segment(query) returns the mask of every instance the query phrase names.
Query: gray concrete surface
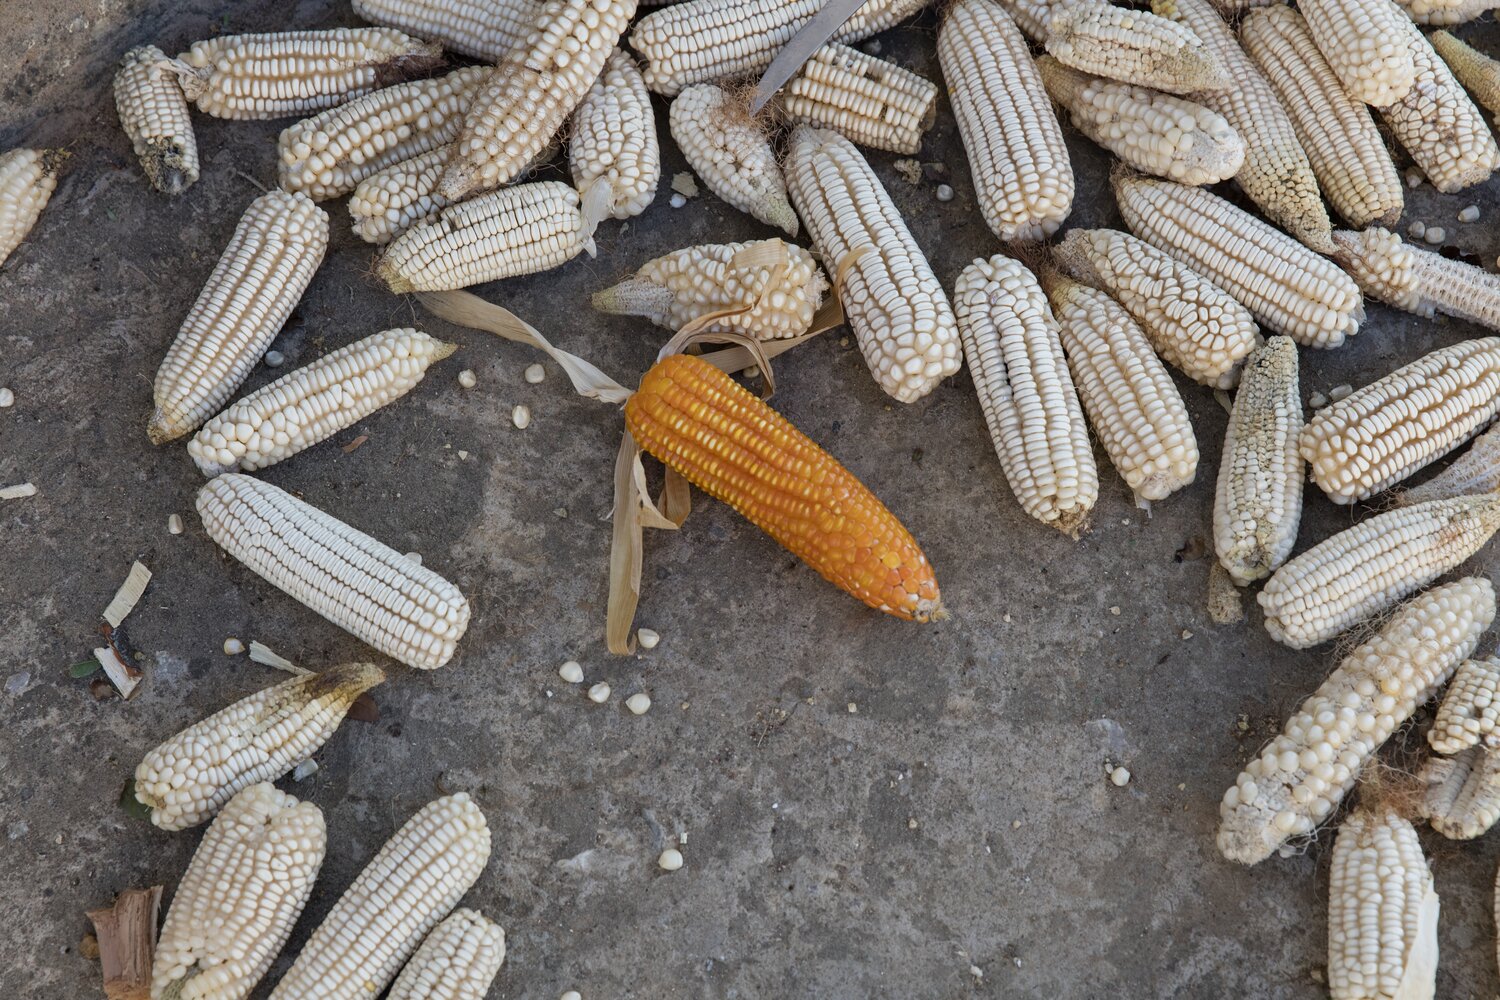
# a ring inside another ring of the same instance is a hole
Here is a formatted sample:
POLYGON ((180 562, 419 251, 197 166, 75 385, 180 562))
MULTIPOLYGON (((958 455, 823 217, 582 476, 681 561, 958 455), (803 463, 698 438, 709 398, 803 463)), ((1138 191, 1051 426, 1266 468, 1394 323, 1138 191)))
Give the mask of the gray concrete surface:
MULTIPOLYGON (((879 392, 853 346, 831 334, 782 359, 777 406, 858 473, 915 532, 937 569, 953 621, 923 628, 874 614, 832 588, 722 506, 703 499, 683 532, 650 535, 640 622, 662 632, 661 647, 630 659, 607 656, 602 640, 611 461, 622 421, 614 409, 574 397, 554 366, 541 386, 523 382, 526 350, 432 320, 370 280, 371 249, 352 238, 342 201, 333 203, 334 245, 279 346, 294 364, 387 326, 415 323, 464 347, 405 400, 264 476, 401 550, 416 550, 471 597, 475 619, 455 661, 430 675, 399 668, 377 695, 379 723, 347 723, 295 791, 326 810, 332 843, 317 890, 269 984, 379 843, 440 788, 472 791, 495 830, 495 855, 469 900, 507 927, 511 952, 492 996, 548 1000, 571 988, 598 998, 1319 997, 1329 839, 1249 871, 1222 861, 1212 844, 1219 798, 1241 765, 1331 666, 1331 649, 1294 652, 1272 644, 1258 623, 1215 629, 1204 613, 1210 503, 1225 415, 1207 391, 1182 383, 1204 453, 1197 484, 1144 515, 1108 472, 1091 533, 1076 544, 1027 520, 1007 491, 966 374, 909 407, 879 392), (598 707, 554 672, 570 656, 616 692, 598 707), (653 864, 664 837, 686 832, 685 868, 666 876, 653 864), (621 706, 638 689, 656 704, 640 719, 621 706), (1106 783, 1106 760, 1132 769, 1128 788, 1106 783), (535 413, 524 433, 508 421, 517 401, 535 413), (464 366, 479 374, 472 392, 454 382, 464 366)), ((369 656, 367 649, 219 553, 192 515, 200 478, 181 447, 152 448, 144 437, 153 371, 246 204, 258 193, 237 172, 271 183, 278 124, 197 120, 204 179, 176 202, 148 190, 119 131, 107 90, 113 62, 127 47, 153 40, 170 52, 212 32, 353 24, 342 1, 67 0, 6 5, 0 35, 0 146, 67 144, 75 159, 33 237, 0 271, 0 380, 18 400, 0 415, 0 482, 35 481, 40 495, 0 508, 0 622, 9 676, 30 675, 20 695, 0 694, 0 913, 0 995, 20 997, 98 996, 98 966, 78 954, 84 913, 128 886, 177 883, 200 832, 166 834, 125 817, 115 799, 140 755, 167 735, 281 676, 220 651, 224 637, 257 638, 306 665, 369 656), (98 701, 65 671, 94 645, 97 616, 135 558, 156 574, 127 630, 150 675, 133 702, 98 701), (166 532, 174 511, 189 522, 181 537, 166 532)), ((664 334, 587 311, 586 295, 669 248, 766 234, 708 195, 675 212, 663 197, 638 221, 604 226, 599 259, 480 289, 627 382, 646 368, 664 334)), ((1494 997, 1493 838, 1459 846, 1424 833, 1443 899, 1441 997, 1494 997)), ((956 133, 946 109, 922 157, 953 169, 954 202, 898 179, 887 155, 872 157, 944 281, 997 245, 979 221, 956 133)), ((1304 353, 1304 398, 1347 381, 1357 385, 1475 329, 1372 309, 1358 340, 1335 353, 1304 353)), ((1457 246, 1495 259, 1500 201, 1491 188, 1464 196, 1411 192, 1408 218, 1442 223, 1457 246), (1485 209, 1480 224, 1453 221, 1471 201, 1485 209)), ((1115 223, 1100 153, 1070 134, 1081 188, 1073 223, 1115 223)), ((927 18, 887 40, 887 50, 935 75, 927 18)), ((1322 539, 1357 516, 1310 495, 1300 545, 1322 539)))

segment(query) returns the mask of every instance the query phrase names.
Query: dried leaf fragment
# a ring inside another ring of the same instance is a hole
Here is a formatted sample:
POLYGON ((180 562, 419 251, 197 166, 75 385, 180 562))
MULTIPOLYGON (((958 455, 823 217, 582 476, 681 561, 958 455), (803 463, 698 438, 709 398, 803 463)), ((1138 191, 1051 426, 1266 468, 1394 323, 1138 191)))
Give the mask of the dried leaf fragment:
POLYGON ((342 447, 342 451, 346 454, 351 454, 369 440, 369 434, 361 434, 347 444, 342 447))
POLYGON ((107 1000, 149 1000, 153 956, 157 940, 158 914, 163 888, 155 886, 147 889, 131 889, 120 893, 112 907, 88 911, 86 915, 95 928, 107 1000))
POLYGON ((314 672, 301 667, 281 656, 259 641, 253 640, 249 646, 249 658, 254 662, 269 666, 296 675, 307 675, 314 672))
POLYGON ((111 682, 124 698, 128 700, 135 691, 144 675, 142 671, 122 660, 113 647, 113 645, 93 649, 94 656, 102 667, 111 682))
POLYGON ((101 616, 114 628, 118 628, 137 604, 152 576, 150 570, 138 561, 134 561, 126 579, 119 588, 101 616))

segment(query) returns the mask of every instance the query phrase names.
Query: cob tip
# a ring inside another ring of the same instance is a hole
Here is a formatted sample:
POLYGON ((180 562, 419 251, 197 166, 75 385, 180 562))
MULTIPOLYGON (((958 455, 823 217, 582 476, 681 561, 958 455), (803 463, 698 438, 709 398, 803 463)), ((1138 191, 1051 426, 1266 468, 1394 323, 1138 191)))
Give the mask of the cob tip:
POLYGON ((153 445, 160 446, 182 437, 188 431, 169 417, 162 408, 156 407, 147 427, 147 437, 153 445))

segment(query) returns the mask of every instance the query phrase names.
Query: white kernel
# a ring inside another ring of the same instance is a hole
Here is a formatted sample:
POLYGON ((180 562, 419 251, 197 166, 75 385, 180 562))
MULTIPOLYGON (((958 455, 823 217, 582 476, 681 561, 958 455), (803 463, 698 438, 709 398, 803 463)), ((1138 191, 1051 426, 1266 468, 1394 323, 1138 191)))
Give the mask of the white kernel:
POLYGON ((651 701, 648 695, 643 692, 638 692, 627 699, 625 704, 631 713, 638 716, 643 715, 648 711, 651 705, 651 701))
POLYGON ((662 870, 670 872, 678 870, 683 866, 684 860, 682 854, 676 848, 668 848, 662 852, 658 859, 658 865, 662 870))
POLYGON ((1407 231, 1409 236, 1414 239, 1420 239, 1425 235, 1426 229, 1425 223, 1419 220, 1412 222, 1409 226, 1407 231))
POLYGON ((422 555, 418 552, 412 551, 404 554, 405 558, 418 565, 422 565, 422 555))
POLYGON ((9 387, 4 388, 0 388, 0 408, 10 408, 14 403, 14 393, 9 387))
POLYGON ((273 368, 278 368, 286 361, 281 351, 271 350, 265 353, 263 360, 266 366, 273 368))
POLYGON ((1442 243, 1446 237, 1446 233, 1444 227, 1428 227, 1424 237, 1425 242, 1431 245, 1437 245, 1442 243))
POLYGON ((1328 397, 1331 402, 1338 402, 1348 397, 1352 392, 1352 386, 1348 384, 1341 384, 1332 388, 1328 393, 1328 397))
POLYGON ((653 630, 648 628, 640 628, 637 633, 638 642, 641 648, 647 650, 654 649, 660 642, 660 634, 653 630))
POLYGON ((580 664, 576 661, 568 660, 558 670, 559 675, 565 682, 573 684, 581 683, 584 678, 584 672, 580 664))
POLYGON ((940 184, 936 190, 936 197, 939 202, 949 202, 953 200, 955 196, 954 188, 947 184, 940 184))
POLYGON ((582 1000, 581 996, 579 992, 570 990, 561 995, 560 1000, 582 1000))
POLYGON ((1457 216, 1458 221, 1468 223, 1477 221, 1480 217, 1480 211, 1477 205, 1469 205, 1460 211, 1457 216))
POLYGON ((464 369, 458 374, 457 379, 460 386, 466 389, 471 389, 477 386, 477 376, 472 370, 464 369))
POLYGON ((318 771, 320 765, 314 760, 309 758, 297 764, 292 773, 292 777, 294 781, 301 782, 318 771))
POLYGON ((182 517, 175 513, 169 516, 167 525, 169 533, 173 535, 178 535, 182 533, 184 529, 184 523, 182 517))
POLYGON ((536 384, 543 382, 545 375, 545 370, 543 366, 537 362, 528 366, 524 372, 524 378, 527 383, 536 384))
POLYGON ((847 709, 848 713, 853 714, 857 714, 858 710, 857 703, 853 702, 848 702, 847 709))
POLYGON ((1122 766, 1117 766, 1109 773, 1109 779, 1114 786, 1119 787, 1124 787, 1131 780, 1131 774, 1129 770, 1122 766))
POLYGON ((512 423, 519 429, 524 429, 528 427, 531 421, 531 411, 529 407, 524 404, 518 404, 513 408, 512 415, 512 423))
POLYGON ((675 209, 679 209, 685 206, 687 202, 686 197, 680 193, 673 193, 669 200, 670 206, 675 209))
POLYGON ((245 650, 245 646, 238 638, 232 637, 224 639, 223 648, 223 652, 227 655, 232 656, 242 654, 245 650))
POLYGON ((595 684, 589 689, 588 694, 589 699, 594 702, 600 704, 605 702, 609 699, 611 692, 610 686, 607 683, 601 682, 595 684))

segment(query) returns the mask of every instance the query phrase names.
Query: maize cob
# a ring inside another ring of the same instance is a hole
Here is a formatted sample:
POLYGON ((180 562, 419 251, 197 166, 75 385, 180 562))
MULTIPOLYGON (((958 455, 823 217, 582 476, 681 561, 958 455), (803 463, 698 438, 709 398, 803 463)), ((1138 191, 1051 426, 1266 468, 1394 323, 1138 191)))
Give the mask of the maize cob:
POLYGON ((1048 37, 1050 20, 1054 6, 1062 6, 1065 0, 996 0, 1020 29, 1031 41, 1044 45, 1048 37))
POLYGON ((1120 305, 1107 295, 1053 272, 1042 277, 1060 328, 1060 337, 1082 404, 1091 425, 1115 467, 1135 495, 1138 506, 1149 509, 1150 501, 1161 500, 1194 481, 1199 454, 1190 420, 1175 385, 1140 328, 1120 305))
POLYGON ((834 42, 817 50, 800 71, 781 91, 782 110, 792 122, 834 129, 860 145, 910 155, 919 152, 923 134, 935 121, 938 89, 934 83, 904 67, 834 42))
POLYGON ((201 471, 210 476, 237 471, 255 471, 283 460, 323 440, 406 394, 421 381, 428 366, 451 355, 457 348, 408 327, 381 332, 337 350, 249 394, 206 423, 188 443, 188 452, 201 471))
POLYGON ((1330 874, 1328 983, 1333 1000, 1415 1000, 1434 997, 1438 955, 1439 898, 1416 832, 1411 823, 1390 807, 1361 808, 1346 818, 1336 837, 1330 874))
POLYGON ((1440 473, 1419 486, 1399 492, 1397 497, 1400 504, 1407 505, 1436 499, 1483 493, 1493 493, 1500 489, 1500 425, 1495 425, 1477 437, 1466 452, 1440 473))
POLYGON ((429 933, 395 982, 386 1000, 483 1000, 505 957, 504 929, 472 909, 458 909, 429 933))
POLYGON ((630 279, 593 295, 593 308, 606 313, 647 317, 651 322, 675 331, 707 314, 724 314, 704 327, 707 331, 736 332, 762 340, 789 338, 808 332, 829 285, 810 252, 779 240, 753 242, 689 247, 645 263, 630 279))
POLYGON ((155 410, 146 430, 151 441, 159 445, 190 433, 224 405, 263 355, 300 299, 322 260, 328 243, 328 216, 304 195, 274 190, 251 202, 156 374, 153 390, 155 410))
POLYGON ((798 126, 792 134, 787 163, 789 190, 823 259, 848 267, 840 290, 844 308, 866 362, 880 387, 899 402, 916 401, 959 370, 961 345, 950 305, 929 265, 874 171, 852 143, 835 132, 798 126))
POLYGON ((1241 23, 1241 38, 1247 51, 1257 62, 1286 109, 1324 195, 1342 217, 1359 227, 1378 220, 1395 222, 1403 208, 1403 183, 1367 107, 1350 97, 1317 47, 1301 16, 1290 7, 1279 4, 1250 12, 1241 23))
POLYGON ((1397 234, 1374 226, 1361 232, 1336 231, 1334 237, 1337 248, 1335 258, 1346 267, 1366 294, 1390 305, 1427 317, 1439 312, 1500 331, 1500 277, 1482 269, 1403 242, 1397 234))
POLYGON ((631 56, 617 48, 609 56, 603 70, 573 115, 573 133, 568 147, 573 180, 588 214, 624 219, 641 214, 654 200, 661 171, 655 118, 643 77, 631 56), (592 205, 599 198, 599 208, 592 205))
POLYGON ((787 199, 786 183, 765 129, 749 114, 748 107, 716 84, 691 85, 672 100, 669 113, 670 132, 691 167, 713 193, 733 207, 794 236, 799 232, 798 218, 787 199))
POLYGON ((1213 532, 1217 558, 1236 583, 1244 586, 1271 574, 1286 561, 1296 540, 1302 507, 1303 468, 1297 445, 1303 419, 1298 386, 1299 365, 1295 344, 1287 337, 1273 337, 1251 356, 1232 409, 1226 433, 1213 507, 1213 532))
POLYGON ((438 43, 450 51, 488 63, 499 63, 517 45, 525 40, 540 6, 539 0, 353 0, 353 12, 365 20, 390 26, 438 43))
POLYGON ((641 447, 710 495, 725 502, 831 582, 869 606, 903 619, 924 622, 945 617, 933 571, 914 539, 889 510, 842 465, 773 410, 712 365, 696 356, 671 355, 655 363, 624 407, 627 430, 641 447))
POLYGON ((58 170, 68 154, 63 151, 16 148, 0 154, 0 264, 4 263, 10 254, 27 236, 45 207, 56 187, 58 170))
POLYGON ((339 899, 270 996, 270 1000, 366 1000, 384 991, 430 929, 446 916, 478 878, 489 859, 492 838, 482 813, 465 792, 434 800, 416 813, 382 848, 339 899))
POLYGON ((1040 239, 1053 234, 1070 213, 1076 183, 1060 127, 1024 38, 1004 10, 989 0, 959 0, 948 9, 939 31, 937 51, 965 149, 968 153, 975 190, 985 222, 1003 241, 1040 239))
POLYGON ((1429 41, 1458 81, 1478 103, 1493 113, 1500 113, 1500 62, 1478 51, 1446 30, 1436 32, 1429 37, 1429 41))
POLYGON ((1098 476, 1084 418, 1048 300, 1031 273, 1015 260, 998 254, 988 260, 976 260, 962 272, 955 287, 954 304, 968 367, 1001 465, 1011 489, 1028 515, 1075 538, 1085 527, 1098 495, 1098 476))
POLYGON ((1334 637, 1381 612, 1477 553, 1500 525, 1500 496, 1468 496, 1447 500, 1439 500, 1388 511, 1348 528, 1293 558, 1274 573, 1257 598, 1265 614, 1265 627, 1274 639, 1294 648, 1307 648, 1334 637))
POLYGON ((1349 95, 1357 101, 1377 107, 1389 106, 1403 99, 1415 84, 1417 70, 1410 47, 1405 44, 1403 37, 1412 25, 1393 0, 1363 0, 1355 5, 1341 0, 1300 0, 1299 7, 1308 32, 1349 95))
POLYGON ((1196 101, 1224 116, 1244 142, 1246 150, 1245 163, 1235 178, 1241 188, 1270 219, 1308 247, 1323 253, 1331 251, 1330 223, 1318 189, 1317 179, 1286 110, 1282 107, 1274 90, 1236 40, 1233 32, 1207 0, 1152 0, 1152 10, 1182 23, 1202 39, 1229 73, 1233 85, 1222 91, 1196 95, 1196 101))
POLYGON ((1436 753, 1451 755, 1481 744, 1486 748, 1500 748, 1500 696, 1500 659, 1472 659, 1464 661, 1458 668, 1440 704, 1432 727, 1428 733, 1429 744, 1436 753))
POLYGON ((1241 169, 1245 155, 1244 142, 1223 117, 1199 104, 1143 88, 1090 76, 1065 66, 1049 55, 1037 59, 1037 66, 1049 97, 1069 111, 1073 125, 1087 137, 1119 156, 1124 163, 1141 171, 1192 185, 1213 184, 1232 177, 1241 169))
POLYGON ((148 753, 134 773, 136 799, 151 810, 151 823, 164 830, 184 830, 206 821, 239 792, 259 782, 277 781, 330 739, 358 696, 383 682, 386 675, 373 664, 351 663, 295 678, 263 689, 187 728, 148 753))
POLYGON ((1455 25, 1476 19, 1496 8, 1497 0, 1412 0, 1395 0, 1398 4, 1414 22, 1424 25, 1455 25))
POLYGON ((1233 84, 1227 70, 1201 38, 1181 23, 1152 13, 1115 6, 1105 0, 1078 0, 1053 6, 1045 42, 1046 51, 1063 64, 1084 73, 1140 87, 1176 94, 1225 90, 1233 84))
POLYGON ((226 474, 212 479, 198 493, 197 508, 210 537, 238 560, 280 589, 385 654, 419 670, 441 667, 451 658, 469 622, 470 605, 456 587, 431 570, 276 487, 241 474, 226 474))
POLYGON ((1071 277, 1109 293, 1136 319, 1159 355, 1194 380, 1218 388, 1231 388, 1237 383, 1246 358, 1262 342, 1250 312, 1218 287, 1156 248, 1128 234, 1109 229, 1073 230, 1054 249, 1054 259, 1071 277))
POLYGON ((1441 58, 1414 24, 1403 20, 1401 36, 1417 67, 1417 82, 1401 101, 1379 109, 1396 140, 1404 147, 1434 187, 1440 192, 1451 193, 1484 182, 1500 164, 1500 149, 1483 116, 1441 58))
POLYGON ((1113 184, 1122 217, 1135 234, 1198 272, 1246 306, 1265 328, 1288 335, 1304 346, 1333 348, 1355 333, 1365 314, 1360 289, 1342 270, 1277 230, 1204 189, 1161 180, 1119 175, 1113 184))
POLYGON ((178 887, 161 932, 152 967, 151 1000, 242 1000, 249 995, 284 945, 311 892, 326 851, 326 827, 320 808, 278 791, 268 782, 250 785, 231 799, 205 833, 178 887))
POLYGON ((114 79, 113 90, 118 116, 148 179, 157 190, 173 195, 182 193, 199 178, 199 165, 196 141, 186 100, 178 83, 161 68, 168 58, 155 46, 141 46, 127 52, 114 79))
POLYGON ((335 198, 352 191, 361 181, 390 166, 451 142, 458 135, 466 108, 489 70, 483 67, 466 67, 435 79, 415 81, 383 89, 289 126, 280 135, 279 183, 285 190, 304 193, 316 200, 335 198))
POLYGON ((1500 338, 1492 337, 1465 341, 1433 351, 1316 413, 1301 434, 1300 453, 1309 464, 1312 479, 1335 503, 1348 504, 1371 497, 1403 479, 1469 438, 1500 414, 1500 338))
POLYGON ((1362 766, 1392 733, 1436 693, 1460 662, 1470 655, 1495 617, 1495 593, 1487 579, 1471 577, 1431 589, 1399 607, 1376 635, 1354 649, 1289 719, 1283 730, 1253 758, 1222 798, 1218 848, 1228 859, 1251 865, 1267 858, 1291 837, 1308 834, 1334 811, 1357 777, 1362 766))
POLYGON ((560 266, 586 250, 592 257, 595 245, 586 228, 577 192, 565 183, 543 180, 502 189, 444 208, 436 220, 414 226, 386 247, 376 266, 376 273, 395 293, 457 289, 513 276, 535 273, 560 266))
POLYGON ((1469 840, 1484 835, 1500 817, 1500 754, 1485 747, 1472 746, 1452 756, 1431 756, 1418 774, 1424 791, 1417 813, 1429 821, 1433 829, 1448 839, 1469 840))

